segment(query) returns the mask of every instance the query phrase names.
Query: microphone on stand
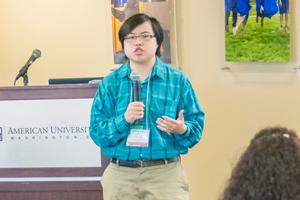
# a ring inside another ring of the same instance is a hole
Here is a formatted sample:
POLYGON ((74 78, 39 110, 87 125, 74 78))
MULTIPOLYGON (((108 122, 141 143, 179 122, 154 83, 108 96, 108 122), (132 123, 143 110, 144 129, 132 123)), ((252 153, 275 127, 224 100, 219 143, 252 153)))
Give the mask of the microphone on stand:
MULTIPOLYGON (((141 101, 141 82, 140 84, 141 80, 140 76, 137 72, 133 72, 130 74, 130 78, 132 81, 132 98, 133 96, 132 100, 133 102, 137 101, 141 101)), ((140 120, 136 120, 134 123, 134 125, 140 125, 140 120)))
POLYGON ((18 74, 15 79, 14 84, 15 86, 16 81, 21 77, 23 77, 24 86, 27 86, 28 84, 28 77, 27 72, 30 66, 35 60, 41 56, 41 51, 39 49, 35 49, 32 53, 31 57, 29 59, 24 66, 20 69, 18 74))

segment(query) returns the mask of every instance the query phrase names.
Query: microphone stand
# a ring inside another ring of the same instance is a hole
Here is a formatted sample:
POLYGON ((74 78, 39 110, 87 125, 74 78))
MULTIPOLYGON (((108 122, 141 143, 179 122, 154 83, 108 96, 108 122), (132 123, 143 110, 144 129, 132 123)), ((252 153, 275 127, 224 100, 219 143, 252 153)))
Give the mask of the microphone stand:
POLYGON ((26 70, 26 72, 23 76, 22 75, 23 79, 24 86, 27 86, 29 81, 28 80, 28 74, 26 70))
POLYGON ((21 70, 20 69, 19 73, 15 79, 14 84, 15 86, 16 81, 21 77, 23 78, 23 82, 24 86, 27 86, 29 81, 28 74, 28 70, 30 66, 35 60, 36 59, 32 60, 24 65, 23 69, 22 67, 21 70))
POLYGON ((23 78, 23 82, 24 86, 27 86, 29 81, 27 70, 26 71, 20 74, 19 73, 15 79, 14 84, 15 85, 17 80, 21 77, 23 78))

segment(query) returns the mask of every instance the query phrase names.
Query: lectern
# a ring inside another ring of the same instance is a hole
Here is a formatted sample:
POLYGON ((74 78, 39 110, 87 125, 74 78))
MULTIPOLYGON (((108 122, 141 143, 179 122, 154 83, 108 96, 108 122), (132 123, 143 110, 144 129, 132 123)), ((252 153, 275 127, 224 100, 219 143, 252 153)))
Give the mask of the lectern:
MULTIPOLYGON (((48 144, 62 143, 62 140, 67 139, 71 140, 76 144, 81 144, 82 140, 91 142, 88 136, 88 128, 77 127, 69 125, 69 120, 63 118, 66 110, 60 109, 56 112, 59 119, 59 125, 54 125, 44 121, 35 124, 30 127, 14 126, 12 121, 13 117, 18 115, 20 111, 17 107, 19 106, 19 102, 35 107, 35 103, 40 103, 47 99, 47 106, 55 105, 59 107, 61 103, 69 102, 69 100, 81 100, 85 102, 86 99, 92 101, 98 85, 80 84, 69 85, 34 86, 14 87, 1 87, 0 90, 0 148, 5 149, 1 154, 6 156, 8 161, 2 162, 0 169, 0 199, 11 200, 94 200, 102 200, 102 190, 100 182, 102 174, 109 161, 108 158, 102 157, 99 149, 100 166, 92 165, 88 166, 90 162, 93 163, 96 159, 90 158, 83 165, 79 159, 85 160, 79 152, 86 151, 82 145, 71 151, 72 145, 66 147, 66 152, 58 153, 50 158, 52 152, 57 149, 53 148, 49 154, 49 161, 35 163, 35 161, 43 157, 43 151, 48 151, 43 143, 48 144), (74 152, 74 158, 69 159, 79 160, 75 167, 69 164, 65 164, 61 156, 69 152, 74 152), (37 158, 28 155, 32 160, 28 161, 24 158, 27 152, 36 152, 37 158), (8 113, 3 113, 4 111, 9 113, 12 118, 8 121, 6 117, 8 113), (22 151, 27 151, 21 153, 18 144, 25 147, 22 151), (15 105, 16 109, 11 108, 7 111, 7 106, 15 105), (35 150, 33 146, 39 146, 40 149, 35 150), (58 164, 55 162, 57 157, 58 164), (76 136, 76 131, 79 132, 76 136)), ((87 157, 93 153, 88 149, 87 157)), ((29 120, 25 114, 24 121, 29 120)), ((50 113, 48 118, 53 120, 50 113)), ((47 153, 45 152, 46 158, 42 160, 47 160, 47 153)))

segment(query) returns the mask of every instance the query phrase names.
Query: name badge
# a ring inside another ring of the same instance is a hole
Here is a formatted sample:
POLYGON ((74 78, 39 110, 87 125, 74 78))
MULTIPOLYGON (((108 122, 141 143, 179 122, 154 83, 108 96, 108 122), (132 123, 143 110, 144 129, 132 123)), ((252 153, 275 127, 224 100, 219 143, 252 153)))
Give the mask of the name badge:
POLYGON ((142 147, 148 147, 149 143, 149 140, 150 130, 137 128, 134 128, 130 130, 130 134, 128 136, 126 143, 127 146, 142 147))

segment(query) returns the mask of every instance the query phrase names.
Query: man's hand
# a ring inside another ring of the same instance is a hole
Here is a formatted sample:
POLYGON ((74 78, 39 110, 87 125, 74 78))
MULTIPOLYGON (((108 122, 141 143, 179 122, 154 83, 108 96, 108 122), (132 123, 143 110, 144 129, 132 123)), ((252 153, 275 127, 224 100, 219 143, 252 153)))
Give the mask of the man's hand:
POLYGON ((264 10, 264 8, 261 4, 260 11, 260 13, 263 14, 264 10))
POLYGON ((131 102, 128 106, 126 111, 124 115, 125 119, 128 123, 133 123, 135 120, 142 119, 144 115, 144 104, 141 102, 131 102))
POLYGON ((167 116, 162 116, 162 118, 157 118, 156 122, 157 124, 158 130, 159 128, 162 132, 163 131, 175 134, 180 134, 180 135, 185 133, 187 129, 187 127, 184 122, 184 115, 183 117, 184 110, 180 110, 178 117, 176 120, 171 118, 167 116))

